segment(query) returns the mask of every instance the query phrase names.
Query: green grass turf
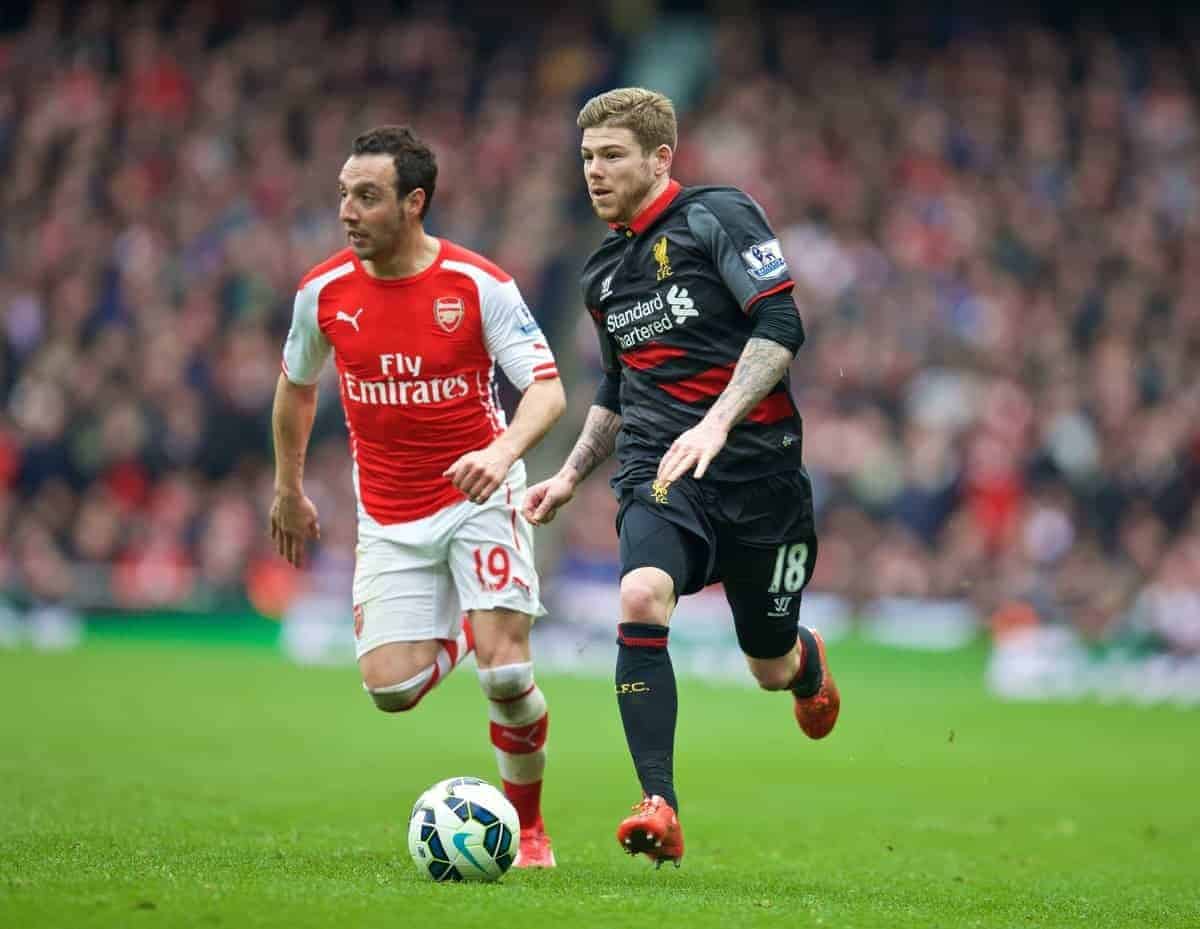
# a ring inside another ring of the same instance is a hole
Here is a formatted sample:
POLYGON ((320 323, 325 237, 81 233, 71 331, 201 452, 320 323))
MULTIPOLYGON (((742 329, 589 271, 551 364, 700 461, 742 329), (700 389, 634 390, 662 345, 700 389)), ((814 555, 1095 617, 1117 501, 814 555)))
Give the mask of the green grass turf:
POLYGON ((496 776, 473 672, 457 673, 414 714, 387 717, 370 707, 351 669, 300 669, 262 648, 106 643, 68 654, 0 653, 0 927, 507 927, 881 927, 1200 926, 1200 713, 1164 707, 999 704, 982 693, 982 655, 908 656, 855 644, 837 645, 831 652, 846 700, 838 730, 823 744, 806 741, 795 728, 785 696, 683 681, 677 764, 688 850, 682 870, 652 868, 619 852, 612 830, 637 795, 608 682, 544 675, 552 716, 546 815, 560 862, 555 872, 512 872, 497 885, 435 885, 417 877, 405 849, 405 817, 418 790, 447 775, 496 776))

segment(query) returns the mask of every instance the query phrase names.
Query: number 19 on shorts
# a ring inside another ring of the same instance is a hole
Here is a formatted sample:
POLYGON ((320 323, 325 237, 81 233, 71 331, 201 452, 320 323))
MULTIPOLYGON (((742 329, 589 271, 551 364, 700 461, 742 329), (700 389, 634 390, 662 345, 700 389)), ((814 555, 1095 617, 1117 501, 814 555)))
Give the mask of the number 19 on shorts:
POLYGON ((499 591, 505 588, 512 577, 510 557, 507 550, 499 546, 494 546, 485 556, 480 548, 473 549, 476 574, 482 589, 490 591, 499 591))
POLYGON ((808 544, 804 543, 780 544, 777 551, 771 583, 767 593, 797 593, 804 587, 807 577, 808 544))

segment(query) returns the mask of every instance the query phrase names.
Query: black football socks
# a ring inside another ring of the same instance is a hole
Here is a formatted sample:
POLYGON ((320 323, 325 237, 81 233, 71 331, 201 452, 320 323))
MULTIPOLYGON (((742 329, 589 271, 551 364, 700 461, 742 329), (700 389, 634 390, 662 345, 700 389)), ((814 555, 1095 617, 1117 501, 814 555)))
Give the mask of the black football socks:
POLYGON ((803 648, 802 663, 790 689, 795 696, 802 699, 810 697, 817 693, 822 683, 822 676, 820 664, 820 658, 815 637, 807 627, 800 625, 798 629, 798 638, 803 648))
POLYGON ((647 796, 658 794, 678 812, 678 805, 673 782, 673 749, 678 705, 675 677, 667 646, 669 628, 658 624, 628 622, 618 624, 618 652, 615 677, 617 700, 629 749, 643 790, 647 796))

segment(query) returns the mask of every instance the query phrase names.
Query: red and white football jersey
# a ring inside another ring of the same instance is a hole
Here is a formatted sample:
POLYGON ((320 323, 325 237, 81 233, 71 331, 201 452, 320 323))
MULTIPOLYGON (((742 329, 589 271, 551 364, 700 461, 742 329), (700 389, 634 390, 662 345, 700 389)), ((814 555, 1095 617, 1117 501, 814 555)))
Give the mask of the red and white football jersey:
POLYGON ((464 498, 442 474, 460 455, 488 446, 507 426, 494 383, 495 361, 521 392, 535 380, 558 377, 554 357, 512 278, 483 257, 443 239, 435 262, 425 271, 408 278, 381 280, 370 276, 349 248, 313 268, 300 282, 291 326, 283 351, 283 371, 292 383, 315 384, 331 348, 334 353, 354 466, 354 482, 361 509, 382 525, 420 519, 464 498))

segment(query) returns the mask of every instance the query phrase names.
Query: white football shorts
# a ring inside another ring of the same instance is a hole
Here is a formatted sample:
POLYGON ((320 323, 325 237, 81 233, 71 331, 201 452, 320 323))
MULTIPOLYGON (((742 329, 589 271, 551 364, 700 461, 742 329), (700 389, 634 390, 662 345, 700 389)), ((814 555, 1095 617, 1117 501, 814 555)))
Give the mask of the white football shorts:
POLYGON ((454 638, 459 633, 464 610, 506 608, 537 616, 544 615, 533 553, 533 529, 520 512, 526 490, 525 464, 518 460, 498 489, 480 506, 465 500, 418 520, 388 525, 378 523, 360 507, 353 595, 357 658, 386 643, 454 638))

